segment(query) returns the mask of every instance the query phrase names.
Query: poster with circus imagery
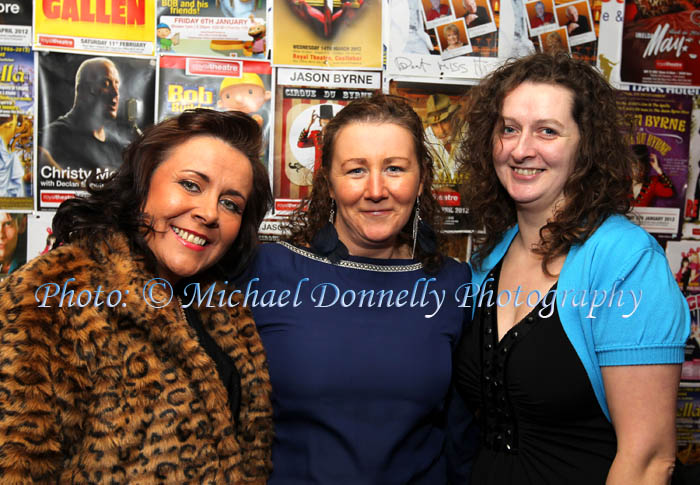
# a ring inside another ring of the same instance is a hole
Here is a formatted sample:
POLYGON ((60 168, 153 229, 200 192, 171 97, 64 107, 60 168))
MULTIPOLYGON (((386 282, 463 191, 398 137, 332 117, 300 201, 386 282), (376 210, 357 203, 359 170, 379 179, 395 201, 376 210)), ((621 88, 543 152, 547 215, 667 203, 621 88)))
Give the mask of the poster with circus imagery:
POLYGON ((431 148, 434 159, 434 169, 433 191, 445 214, 445 231, 449 233, 472 232, 473 228, 468 217, 468 210, 462 203, 460 188, 467 181, 457 169, 456 155, 459 148, 460 129, 463 125, 461 113, 468 99, 468 92, 471 86, 465 83, 454 84, 448 83, 426 83, 398 78, 389 81, 389 92, 407 100, 418 114, 424 125, 426 141, 431 148))
POLYGON ((382 65, 382 47, 381 38, 382 13, 380 0, 307 1, 285 0, 273 0, 272 21, 276 34, 273 40, 272 58, 274 65, 316 67, 323 68, 380 69, 382 65))
POLYGON ((314 173, 321 161, 321 130, 348 102, 361 97, 368 97, 381 87, 381 76, 379 72, 367 71, 340 71, 294 68, 278 68, 275 98, 275 121, 272 165, 273 179, 273 193, 275 200, 275 213, 285 215, 294 210, 302 199, 310 194, 314 173))
POLYGON ((660 239, 679 239, 687 184, 689 148, 689 129, 691 120, 692 98, 685 96, 657 93, 620 92, 618 94, 618 103, 623 112, 634 122, 636 129, 631 144, 636 160, 633 188, 633 200, 634 214, 641 226, 660 239))
POLYGON ((686 297, 690 309, 691 319, 691 333, 685 347, 685 361, 682 368, 682 379, 700 381, 700 241, 683 241, 668 241, 666 245, 666 254, 671 271, 681 290, 686 297))
POLYGON ((620 75, 623 82, 673 86, 700 86, 700 29, 700 13, 697 2, 680 2, 665 0, 629 0, 626 5, 622 37, 622 50, 620 75))
POLYGON ((33 195, 33 174, 32 169, 34 138, 34 87, 35 79, 34 56, 29 47, 7 46, 0 46, 0 209, 9 210, 30 210, 34 208, 33 195))
POLYGON ((160 54, 167 54, 218 57, 264 60, 267 56, 268 44, 267 0, 158 0, 156 33, 157 39, 157 49, 160 54))
POLYGON ((207 108, 219 110, 235 110, 244 112, 252 116, 260 125, 263 130, 264 145, 266 150, 262 158, 263 163, 267 164, 271 122, 271 102, 272 68, 268 62, 258 62, 228 59, 180 56, 160 56, 158 74, 158 121, 177 115, 186 109, 199 108, 207 108))
POLYGON ((700 464, 700 383, 694 382, 681 382, 677 399, 676 429, 677 455, 678 460, 687 468, 692 467, 694 472, 700 464))

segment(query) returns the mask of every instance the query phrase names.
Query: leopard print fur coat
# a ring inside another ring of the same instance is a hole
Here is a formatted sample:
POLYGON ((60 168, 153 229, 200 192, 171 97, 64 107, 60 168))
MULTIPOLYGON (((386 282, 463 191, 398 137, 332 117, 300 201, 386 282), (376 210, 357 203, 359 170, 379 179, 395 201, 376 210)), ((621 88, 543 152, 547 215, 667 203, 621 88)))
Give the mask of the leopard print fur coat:
MULTIPOLYGON (((240 416, 232 418, 227 393, 213 362, 196 338, 175 298, 164 308, 155 308, 144 301, 143 288, 150 277, 137 257, 133 258, 124 237, 113 235, 98 243, 84 241, 60 247, 30 262, 0 284, 0 483, 151 484, 265 484, 271 469, 272 413, 266 358, 250 312, 241 306, 200 308, 202 324, 222 349, 233 358, 241 378, 240 416), (41 284, 53 282, 65 287, 63 306, 59 306, 59 294, 43 302, 46 289, 36 290, 41 284), (86 289, 93 293, 101 285, 103 305, 95 306, 95 298, 82 308, 77 303, 78 293, 86 289), (119 289, 122 301, 115 305, 117 294, 113 294, 110 307, 104 301, 108 292, 119 289)), ((151 301, 167 297, 162 287, 154 288, 151 301)))

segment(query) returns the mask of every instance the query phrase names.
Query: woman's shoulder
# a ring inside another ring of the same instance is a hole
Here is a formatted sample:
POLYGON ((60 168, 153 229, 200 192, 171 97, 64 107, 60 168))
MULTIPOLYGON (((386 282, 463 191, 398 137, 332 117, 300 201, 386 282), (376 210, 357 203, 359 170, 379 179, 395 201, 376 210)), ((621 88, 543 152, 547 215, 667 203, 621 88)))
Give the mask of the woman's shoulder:
POLYGON ((601 249, 611 254, 618 256, 623 256, 634 252, 646 250, 656 251, 663 254, 663 250, 656 240, 645 230, 640 226, 629 219, 621 215, 614 215, 607 218, 582 246, 585 250, 600 252, 601 249))
POLYGON ((293 259, 302 258, 311 258, 315 256, 311 251, 305 248, 296 246, 290 243, 282 241, 265 243, 258 246, 253 262, 253 266, 278 267, 287 264, 293 259))
POLYGON ((438 277, 451 278, 457 279, 463 281, 471 280, 472 271, 471 266, 469 263, 461 261, 451 257, 444 256, 442 265, 437 275, 438 277))

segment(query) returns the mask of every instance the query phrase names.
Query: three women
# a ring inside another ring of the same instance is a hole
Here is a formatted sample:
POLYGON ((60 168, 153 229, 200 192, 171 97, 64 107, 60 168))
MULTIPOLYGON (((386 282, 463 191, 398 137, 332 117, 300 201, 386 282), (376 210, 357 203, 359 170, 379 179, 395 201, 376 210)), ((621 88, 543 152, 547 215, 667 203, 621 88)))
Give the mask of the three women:
MULTIPOLYGON (((252 305, 256 323, 269 358, 276 431, 272 484, 341 483, 447 483, 447 434, 469 419, 448 420, 455 400, 450 391, 452 356, 456 348, 456 385, 483 427, 481 448, 475 462, 472 483, 666 483, 673 463, 675 400, 683 343, 688 331, 688 311, 656 242, 624 217, 630 205, 631 154, 615 123, 619 118, 612 89, 591 68, 564 55, 537 55, 507 64, 488 77, 474 92, 461 159, 470 181, 467 198, 479 223, 486 228, 475 261, 475 282, 483 291, 474 301, 474 323, 459 337, 472 312, 440 298, 472 279, 469 267, 441 257, 433 227, 439 225, 439 208, 431 192, 432 166, 419 119, 404 102, 381 96, 348 104, 324 129, 321 164, 309 204, 297 213, 290 242, 263 246, 244 279, 259 295, 289 291, 295 301, 252 305), (480 296, 518 289, 524 295, 551 295, 556 303, 490 304, 480 296), (602 290, 618 299, 616 305, 595 304, 602 290), (570 293, 589 295, 584 304, 570 293)), ((183 297, 189 285, 219 282, 221 264, 233 275, 245 270, 253 251, 255 232, 269 202, 266 178, 255 160, 260 150, 258 124, 243 115, 196 111, 158 125, 130 147, 118 175, 87 198, 64 205, 56 216, 55 233, 60 247, 16 272, 4 284, 0 305, 0 350, 3 355, 0 400, 0 475, 9 479, 130 480, 178 482, 207 479, 222 483, 264 483, 270 468, 270 392, 263 350, 248 311, 237 307, 193 310, 174 303, 157 308, 146 303, 142 289, 159 277, 148 298, 167 299, 165 279, 183 297), (36 306, 37 287, 58 281, 75 294, 98 287, 120 290, 119 305, 36 306)))

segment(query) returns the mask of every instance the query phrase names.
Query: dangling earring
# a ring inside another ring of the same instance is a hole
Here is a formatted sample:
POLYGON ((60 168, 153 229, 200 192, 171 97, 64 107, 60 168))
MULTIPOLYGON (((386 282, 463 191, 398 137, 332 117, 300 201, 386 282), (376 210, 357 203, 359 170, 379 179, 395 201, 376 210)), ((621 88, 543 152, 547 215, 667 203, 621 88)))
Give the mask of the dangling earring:
POLYGON ((328 222, 316 233, 311 242, 311 246, 316 254, 326 257, 334 264, 348 257, 349 253, 345 245, 339 240, 337 232, 334 225, 336 203, 334 199, 331 199, 331 207, 328 222))
POLYGON ((412 234, 413 236, 413 240, 412 259, 415 254, 416 243, 421 248, 424 253, 433 254, 437 252, 437 237, 435 232, 431 226, 420 218, 420 199, 418 196, 416 203, 416 208, 414 217, 412 234))
POLYGON ((335 208, 336 204, 334 199, 331 199, 331 209, 330 209, 328 222, 331 224, 334 224, 335 210, 335 208))
POLYGON ((415 250, 418 236, 418 228, 420 220, 420 208, 419 210, 420 202, 420 197, 418 196, 416 201, 414 217, 412 231, 412 235, 413 241, 411 258, 413 259, 415 254, 415 250))

